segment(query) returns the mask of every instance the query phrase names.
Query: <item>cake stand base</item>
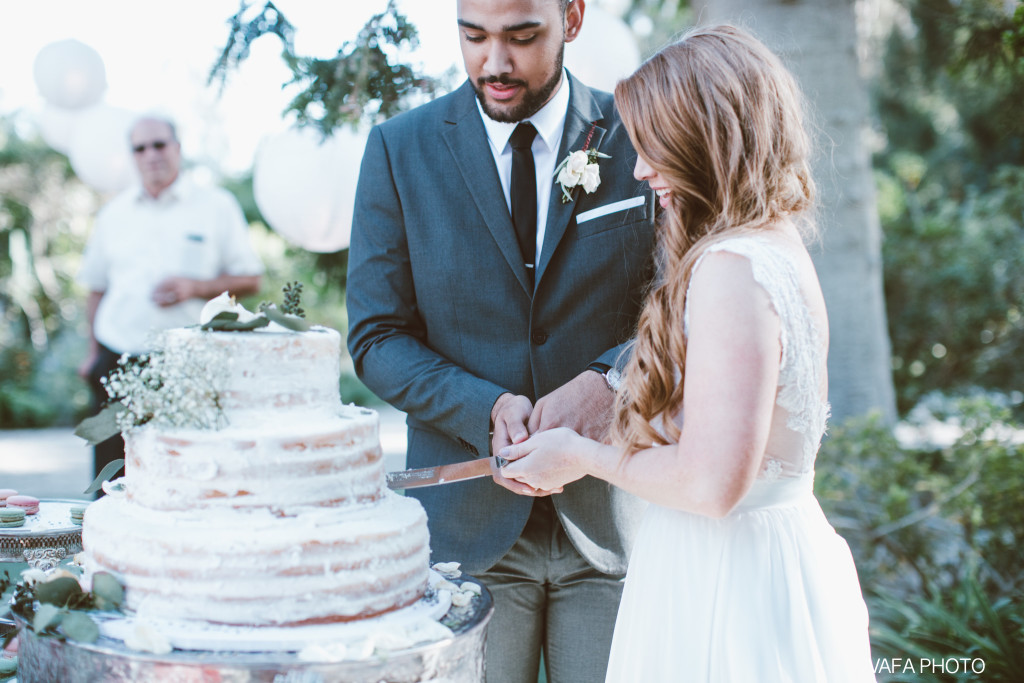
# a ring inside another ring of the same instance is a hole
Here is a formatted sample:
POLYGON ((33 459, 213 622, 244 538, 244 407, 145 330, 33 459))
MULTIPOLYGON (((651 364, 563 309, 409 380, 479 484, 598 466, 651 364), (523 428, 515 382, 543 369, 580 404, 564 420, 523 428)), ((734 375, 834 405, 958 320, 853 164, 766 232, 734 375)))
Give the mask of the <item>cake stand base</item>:
POLYGON ((25 621, 15 614, 15 620, 19 628, 19 663, 17 677, 18 683, 91 683, 97 681, 113 683, 356 683, 481 683, 484 679, 484 649, 487 624, 493 611, 493 600, 486 589, 464 607, 452 607, 441 621, 453 631, 453 637, 444 640, 377 654, 367 659, 324 662, 303 660, 294 652, 173 651, 162 656, 128 650, 121 641, 102 636, 96 643, 84 644, 37 636, 25 627, 25 621))

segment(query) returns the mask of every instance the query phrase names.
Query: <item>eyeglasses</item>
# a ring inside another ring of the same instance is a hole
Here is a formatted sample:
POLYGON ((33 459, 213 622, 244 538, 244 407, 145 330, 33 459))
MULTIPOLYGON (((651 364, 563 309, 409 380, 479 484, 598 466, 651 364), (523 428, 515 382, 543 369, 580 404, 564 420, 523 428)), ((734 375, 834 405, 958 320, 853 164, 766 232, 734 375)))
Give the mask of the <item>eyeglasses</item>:
POLYGON ((148 143, 144 143, 132 146, 132 149, 135 154, 142 154, 149 146, 156 151, 161 151, 166 148, 169 143, 168 141, 158 140, 148 143))

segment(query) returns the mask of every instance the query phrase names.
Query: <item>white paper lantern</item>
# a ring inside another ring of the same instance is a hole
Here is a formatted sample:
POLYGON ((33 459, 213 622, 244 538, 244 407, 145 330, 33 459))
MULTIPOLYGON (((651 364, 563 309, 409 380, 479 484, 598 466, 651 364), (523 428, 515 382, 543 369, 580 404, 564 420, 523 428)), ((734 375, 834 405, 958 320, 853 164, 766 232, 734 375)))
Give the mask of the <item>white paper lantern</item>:
POLYGON ((137 178, 137 170, 131 155, 129 137, 136 115, 128 110, 100 103, 81 112, 74 127, 68 154, 72 168, 81 180, 100 192, 116 192, 126 188, 137 178))
POLYGON ((616 16, 596 6, 588 5, 585 12, 582 29, 575 40, 565 45, 565 66, 575 76, 588 86, 607 91, 613 91, 617 82, 632 73, 641 63, 640 51, 635 37, 629 26, 616 16))
POLYGON ((328 253, 346 248, 349 243, 357 179, 366 138, 345 126, 321 144, 319 132, 309 128, 285 131, 265 138, 257 151, 253 171, 253 189, 256 203, 270 227, 291 243, 313 252, 328 253))
POLYGON ((34 80, 40 92, 49 103, 67 109, 78 109, 98 103, 102 98, 107 85, 103 60, 95 49, 77 40, 68 39, 47 44, 38 52, 33 65, 34 80))
POLYGON ((64 109, 47 103, 39 112, 36 118, 37 127, 40 135, 47 144, 55 150, 64 154, 68 154, 75 127, 77 123, 81 110, 64 109))

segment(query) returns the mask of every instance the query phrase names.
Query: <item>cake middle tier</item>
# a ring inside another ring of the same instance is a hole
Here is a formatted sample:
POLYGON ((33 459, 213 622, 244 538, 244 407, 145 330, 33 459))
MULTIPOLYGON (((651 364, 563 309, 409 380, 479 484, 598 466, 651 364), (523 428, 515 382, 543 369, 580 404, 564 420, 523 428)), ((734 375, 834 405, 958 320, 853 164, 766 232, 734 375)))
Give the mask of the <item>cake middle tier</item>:
POLYGON ((146 426, 126 432, 125 480, 129 501, 153 510, 225 509, 265 508, 285 517, 295 508, 335 506, 376 501, 387 491, 376 413, 363 408, 339 405, 336 414, 307 414, 297 411, 269 413, 260 422, 232 425, 220 430, 174 429, 146 426))

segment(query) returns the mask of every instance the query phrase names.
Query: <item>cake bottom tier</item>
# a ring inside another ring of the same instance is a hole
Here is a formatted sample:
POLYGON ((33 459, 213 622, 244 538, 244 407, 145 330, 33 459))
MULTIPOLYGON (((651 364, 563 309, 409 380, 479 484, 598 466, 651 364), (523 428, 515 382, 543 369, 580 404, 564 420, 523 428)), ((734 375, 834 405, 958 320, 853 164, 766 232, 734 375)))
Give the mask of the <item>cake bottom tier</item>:
POLYGON ((231 510, 176 512, 151 510, 119 497, 106 497, 88 506, 82 530, 86 572, 111 572, 125 585, 127 607, 143 616, 193 620, 234 625, 289 625, 336 622, 372 617, 416 602, 425 592, 429 567, 429 542, 425 514, 418 501, 388 492, 378 503, 340 508, 310 508, 292 516, 277 516, 265 510, 231 510))

